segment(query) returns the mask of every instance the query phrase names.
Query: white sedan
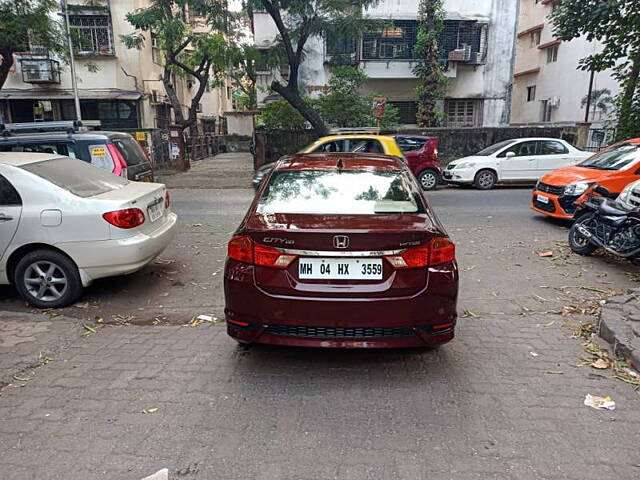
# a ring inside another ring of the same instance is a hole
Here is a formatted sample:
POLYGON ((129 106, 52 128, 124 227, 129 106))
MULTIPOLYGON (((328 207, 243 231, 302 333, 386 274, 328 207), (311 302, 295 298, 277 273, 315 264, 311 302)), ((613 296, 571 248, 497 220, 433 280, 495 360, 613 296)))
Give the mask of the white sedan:
POLYGON ((83 288, 99 278, 131 273, 140 269, 150 262, 166 248, 175 233, 177 217, 169 208, 169 198, 164 185, 155 183, 132 182, 103 171, 82 161, 56 155, 28 153, 0 153, 0 284, 13 284, 24 299, 38 308, 56 308, 70 305, 81 295, 83 288))
POLYGON ((472 185, 479 189, 485 190, 493 188, 497 183, 533 183, 545 174, 555 169, 576 164, 592 155, 592 153, 579 150, 564 140, 552 138, 523 138, 504 141, 493 145, 472 156, 465 157, 454 161, 449 164, 443 173, 443 178, 447 183, 462 185, 472 185))

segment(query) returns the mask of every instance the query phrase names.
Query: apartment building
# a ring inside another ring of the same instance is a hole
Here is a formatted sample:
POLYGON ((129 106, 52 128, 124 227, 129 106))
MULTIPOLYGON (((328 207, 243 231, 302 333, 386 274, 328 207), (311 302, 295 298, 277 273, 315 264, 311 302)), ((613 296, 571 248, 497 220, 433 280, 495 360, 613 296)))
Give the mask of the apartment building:
MULTIPOLYGON (((520 4, 519 8, 511 115, 511 120, 513 124, 560 122, 581 122, 586 120, 586 106, 582 102, 588 96, 591 72, 579 70, 579 61, 600 49, 601 45, 597 41, 591 42, 584 38, 579 38, 568 42, 564 42, 554 37, 552 23, 549 17, 553 7, 554 0, 519 0, 520 4)), ((613 105, 606 101, 606 97, 613 98, 617 93, 619 88, 610 71, 594 73, 592 91, 610 90, 611 95, 602 94, 600 100, 594 103, 589 110, 588 121, 603 125, 613 113, 613 105)))
MULTIPOLYGON (((445 14, 444 28, 440 38, 441 58, 448 84, 444 107, 446 125, 455 127, 496 126, 509 123, 512 65, 518 0, 444 0, 445 14)), ((389 102, 399 107, 401 124, 415 124, 417 107, 415 89, 417 82, 412 70, 416 63, 414 51, 418 26, 418 0, 384 0, 365 12, 368 17, 390 21, 390 25, 375 31, 364 32, 360 38, 316 36, 308 40, 305 59, 300 72, 301 82, 312 96, 326 88, 331 71, 331 66, 337 64, 351 64, 363 70, 369 77, 367 92, 386 96, 389 102)), ((255 11, 253 17, 254 40, 257 47, 267 48, 274 43, 278 31, 267 12, 255 11)), ((271 98, 268 88, 274 77, 285 79, 288 70, 284 67, 277 71, 261 71, 258 80, 259 102, 263 103, 271 98)))
MULTIPOLYGON (((148 0, 111 0, 91 3, 75 0, 69 2, 69 24, 72 32, 82 119, 100 120, 103 129, 129 128, 165 128, 172 123, 172 109, 166 96, 162 81, 163 61, 161 52, 152 33, 146 32, 144 47, 140 50, 126 48, 119 36, 133 31, 125 17, 128 12, 149 5, 148 0), (90 64, 97 66, 97 71, 91 71, 86 67, 90 64)), ((58 59, 50 57, 47 52, 33 46, 32 51, 17 54, 13 69, 0 93, 0 120, 7 122, 25 122, 76 119, 70 68, 58 59)), ((199 119, 205 129, 211 129, 216 121, 220 122, 223 112, 232 109, 231 88, 225 87, 208 90, 202 98, 199 119)), ((185 112, 198 87, 196 79, 174 76, 173 80, 185 112)))

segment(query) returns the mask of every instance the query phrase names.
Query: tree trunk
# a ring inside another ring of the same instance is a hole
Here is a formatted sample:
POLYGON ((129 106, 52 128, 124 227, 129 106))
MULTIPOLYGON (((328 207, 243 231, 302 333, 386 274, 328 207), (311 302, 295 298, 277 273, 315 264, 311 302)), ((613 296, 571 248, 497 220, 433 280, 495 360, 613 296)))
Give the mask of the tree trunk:
POLYGON ((297 90, 290 87, 285 87, 275 80, 270 87, 279 94, 293 106, 304 118, 310 122, 317 135, 321 137, 328 135, 328 130, 324 122, 318 113, 303 100, 297 90))
POLYGON ((13 65, 14 61, 13 56, 13 52, 8 48, 1 50, 0 54, 2 57, 2 62, 0 65, 0 89, 2 88, 8 77, 10 70, 13 65))
POLYGON ((620 101, 620 106, 618 123, 617 140, 623 140, 632 136, 638 131, 638 127, 635 123, 635 119, 633 114, 634 100, 640 81, 640 50, 629 57, 632 59, 631 69, 625 81, 622 95, 620 101))

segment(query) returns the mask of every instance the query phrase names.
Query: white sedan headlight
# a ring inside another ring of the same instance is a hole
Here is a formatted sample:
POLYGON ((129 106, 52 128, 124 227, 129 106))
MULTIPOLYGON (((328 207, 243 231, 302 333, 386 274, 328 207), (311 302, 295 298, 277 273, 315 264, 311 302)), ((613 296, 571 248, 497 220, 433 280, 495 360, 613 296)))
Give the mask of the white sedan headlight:
POLYGON ((575 182, 570 184, 565 187, 564 192, 565 195, 581 195, 594 183, 592 182, 579 181, 581 182, 575 182))
POLYGON ((463 162, 461 163, 456 165, 455 169, 462 169, 471 168, 475 166, 475 163, 473 162, 463 162))

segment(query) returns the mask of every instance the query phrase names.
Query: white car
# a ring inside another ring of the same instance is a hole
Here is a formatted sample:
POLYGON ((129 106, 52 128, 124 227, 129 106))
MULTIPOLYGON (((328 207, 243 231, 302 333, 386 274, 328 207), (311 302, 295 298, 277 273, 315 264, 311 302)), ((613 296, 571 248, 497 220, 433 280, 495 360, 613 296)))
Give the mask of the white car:
POLYGON ((131 182, 78 160, 57 155, 29 153, 0 153, 0 284, 13 284, 24 299, 38 308, 57 308, 71 304, 80 296, 83 288, 99 278, 131 273, 140 269, 150 262, 166 248, 175 233, 177 217, 169 208, 169 198, 164 185, 155 183, 131 182))
POLYGON ((564 140, 552 138, 523 138, 503 141, 489 147, 472 156, 465 157, 451 162, 443 173, 443 178, 447 183, 462 185, 472 185, 479 189, 486 190, 493 188, 497 183, 532 183, 551 170, 575 164, 589 157, 592 153, 579 150, 564 140))

